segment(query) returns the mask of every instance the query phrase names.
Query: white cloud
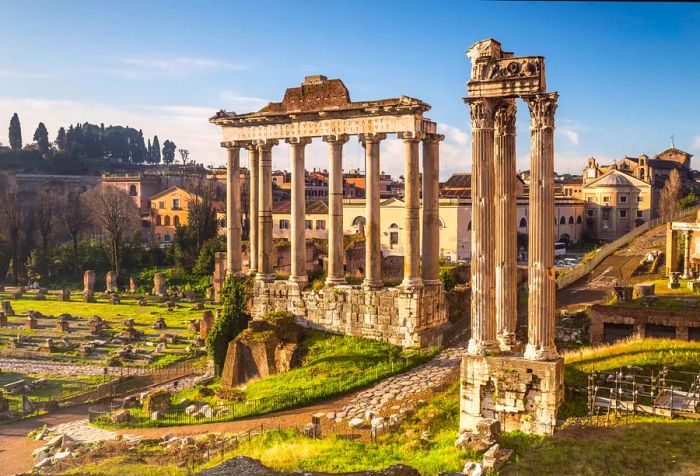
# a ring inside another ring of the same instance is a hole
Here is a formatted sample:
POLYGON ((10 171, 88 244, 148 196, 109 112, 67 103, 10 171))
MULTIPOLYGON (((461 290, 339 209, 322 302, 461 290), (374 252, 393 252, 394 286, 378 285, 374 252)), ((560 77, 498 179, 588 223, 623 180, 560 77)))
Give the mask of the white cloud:
POLYGON ((700 149, 700 136, 695 136, 693 139, 692 148, 695 149, 700 149))
POLYGON ((221 130, 207 121, 216 111, 212 108, 176 105, 168 106, 118 106, 96 102, 61 100, 53 100, 38 98, 20 98, 0 97, 0 123, 8 124, 13 113, 17 112, 21 121, 24 143, 30 142, 38 122, 44 122, 53 141, 59 127, 81 122, 101 123, 128 126, 143 130, 146 139, 158 134, 161 144, 167 139, 171 139, 180 148, 189 148, 191 159, 204 164, 224 164, 225 156, 220 146, 221 130))
POLYGON ((129 56, 118 59, 119 66, 114 66, 100 69, 101 72, 128 79, 134 79, 156 77, 181 77, 203 71, 211 71, 215 70, 226 71, 244 71, 250 69, 250 64, 228 61, 214 58, 182 56, 165 57, 147 56, 129 56))
POLYGON ((17 79, 49 79, 55 76, 47 73, 41 73, 25 72, 12 69, 0 69, 0 78, 17 79))
POLYGON ((243 96, 228 90, 221 90, 219 93, 219 100, 223 103, 226 110, 241 113, 245 113, 258 110, 271 101, 265 99, 247 96, 243 96))
POLYGON ((579 133, 572 128, 565 126, 561 126, 554 130, 560 134, 567 138, 573 145, 579 145, 579 133))

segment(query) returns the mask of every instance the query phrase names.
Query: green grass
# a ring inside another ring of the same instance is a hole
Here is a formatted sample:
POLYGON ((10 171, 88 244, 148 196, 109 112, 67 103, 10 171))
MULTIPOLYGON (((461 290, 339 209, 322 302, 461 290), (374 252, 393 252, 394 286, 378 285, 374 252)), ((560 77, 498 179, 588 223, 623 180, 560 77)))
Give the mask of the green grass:
MULTIPOLYGON (((7 384, 22 380, 28 383, 34 380, 41 379, 46 379, 47 383, 46 388, 32 390, 26 395, 35 402, 48 400, 51 398, 56 398, 61 393, 65 393, 72 394, 90 390, 90 387, 99 385, 112 379, 112 377, 76 375, 30 374, 4 371, 0 373, 0 387, 7 384)), ((15 396, 5 392, 5 396, 11 400, 21 401, 21 396, 15 396)))
POLYGON ((185 469, 180 468, 173 464, 165 465, 155 465, 145 464, 133 456, 121 456, 107 458, 60 473, 67 476, 69 475, 80 476, 179 476, 188 474, 185 469))
POLYGON ((700 474, 700 424, 687 420, 682 421, 638 416, 632 423, 610 428, 594 427, 571 431, 565 430, 551 438, 542 438, 519 434, 506 434, 501 437, 502 446, 515 449, 515 456, 512 462, 505 466, 500 472, 501 476, 518 475, 575 475, 580 476, 616 475, 623 476, 700 474))

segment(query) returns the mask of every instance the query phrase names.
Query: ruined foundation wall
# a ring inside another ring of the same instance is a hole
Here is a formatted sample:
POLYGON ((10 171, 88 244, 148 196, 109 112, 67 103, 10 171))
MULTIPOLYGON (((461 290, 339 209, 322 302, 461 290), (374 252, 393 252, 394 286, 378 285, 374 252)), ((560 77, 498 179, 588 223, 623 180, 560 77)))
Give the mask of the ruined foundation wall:
POLYGON ((634 326, 634 331, 642 337, 646 337, 646 326, 650 324, 667 326, 676 328, 676 339, 688 340, 689 328, 700 327, 700 310, 691 308, 681 309, 632 308, 624 306, 615 306, 593 305, 590 309, 591 324, 590 329, 590 339, 592 344, 604 343, 604 327, 605 323, 618 324, 628 324, 634 326))
POLYGON ((309 289, 300 291, 298 285, 282 281, 267 283, 256 280, 253 295, 253 319, 261 319, 268 311, 281 310, 293 313, 298 323, 305 326, 331 332, 380 340, 404 347, 441 345, 442 332, 447 323, 444 289, 441 285, 427 287, 415 290, 405 290, 399 287, 395 288, 370 289, 354 286, 337 286, 314 290, 309 289))

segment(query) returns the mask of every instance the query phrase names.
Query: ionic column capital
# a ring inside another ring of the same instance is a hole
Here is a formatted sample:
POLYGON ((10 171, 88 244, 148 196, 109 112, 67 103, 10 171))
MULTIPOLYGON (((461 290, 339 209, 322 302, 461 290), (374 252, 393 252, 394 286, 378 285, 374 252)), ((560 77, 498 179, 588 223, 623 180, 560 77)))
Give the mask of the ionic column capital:
POLYGON ((254 145, 261 151, 270 151, 272 147, 278 145, 279 141, 276 139, 258 139, 253 141, 254 145))
POLYGON ((493 129, 494 127, 495 112, 497 103, 498 100, 486 98, 465 98, 465 102, 469 105, 470 109, 471 121, 472 129, 493 129))
POLYGON ((248 148, 252 145, 252 141, 225 141, 220 143, 220 144, 222 148, 231 149, 235 149, 248 148))
POLYGON ((558 93, 554 92, 552 93, 539 94, 530 96, 524 96, 523 98, 527 103, 530 111, 531 121, 531 129, 554 128, 554 118, 557 105, 558 93))
POLYGON ((428 143, 438 143, 444 140, 445 136, 441 134, 428 133, 423 135, 422 141, 428 143))
POLYGON ((364 133, 359 135, 359 140, 363 145, 372 144, 378 144, 382 140, 386 139, 387 134, 383 133, 364 133))
POLYGON ((339 144, 341 145, 346 143, 349 139, 349 135, 345 134, 338 134, 336 135, 325 135, 321 137, 323 141, 333 145, 339 144))
POLYGON ((517 108, 514 100, 503 100, 497 104, 494 123, 495 125, 495 134, 500 135, 515 134, 516 130, 516 116, 517 108))
POLYGON ((305 146, 311 143, 312 139, 309 137, 291 137, 293 138, 288 138, 284 141, 294 147, 295 146, 305 146))

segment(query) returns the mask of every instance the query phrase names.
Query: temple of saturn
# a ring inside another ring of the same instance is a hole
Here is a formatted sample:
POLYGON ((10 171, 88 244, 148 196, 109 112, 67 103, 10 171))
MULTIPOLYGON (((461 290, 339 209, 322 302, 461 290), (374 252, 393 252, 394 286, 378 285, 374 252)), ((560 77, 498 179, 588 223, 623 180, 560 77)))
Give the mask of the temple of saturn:
POLYGON ((466 100, 471 112, 472 142, 472 290, 471 337, 461 367, 460 431, 476 431, 479 425, 497 420, 504 431, 521 430, 529 433, 548 434, 553 432, 558 408, 563 399, 563 359, 559 357, 554 343, 555 327, 554 215, 554 118, 558 94, 546 90, 544 57, 518 57, 502 50, 499 42, 488 39, 476 43, 466 51, 472 65, 466 100), (522 98, 529 108, 531 123, 530 182, 528 272, 528 341, 524 349, 515 336, 517 313, 516 276, 516 202, 515 123, 517 98, 522 98))
POLYGON ((255 274, 253 297, 253 317, 259 319, 271 310, 289 310, 301 324, 330 331, 378 339, 404 346, 440 344, 446 319, 444 290, 439 279, 439 232, 438 195, 439 143, 442 138, 437 132, 435 123, 423 116, 431 107, 419 100, 404 96, 393 99, 352 102, 347 89, 341 80, 318 75, 306 77, 301 86, 287 89, 282 102, 272 102, 256 112, 243 114, 221 111, 209 120, 222 128, 228 168, 226 274, 241 274, 241 219, 239 177, 241 148, 247 151, 250 174, 250 271, 255 274), (388 134, 396 134, 405 146, 405 231, 408 245, 404 261, 404 279, 399 287, 384 287, 381 272, 380 226, 380 145, 388 134), (305 265, 305 146, 318 137, 328 144, 329 166, 328 264, 326 286, 319 290, 310 290, 305 265), (365 151, 366 184, 365 276, 362 286, 349 286, 345 280, 343 222, 343 185, 342 170, 343 146, 351 136, 357 136, 365 151), (292 182, 291 199, 291 272, 288 280, 276 280, 273 271, 272 183, 271 176, 272 149, 284 140, 290 145, 292 182), (420 152, 422 148, 422 224, 421 215, 420 152))

